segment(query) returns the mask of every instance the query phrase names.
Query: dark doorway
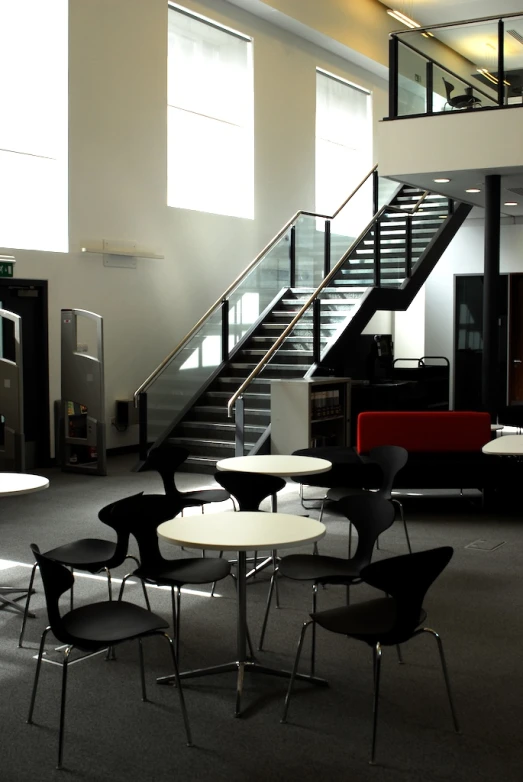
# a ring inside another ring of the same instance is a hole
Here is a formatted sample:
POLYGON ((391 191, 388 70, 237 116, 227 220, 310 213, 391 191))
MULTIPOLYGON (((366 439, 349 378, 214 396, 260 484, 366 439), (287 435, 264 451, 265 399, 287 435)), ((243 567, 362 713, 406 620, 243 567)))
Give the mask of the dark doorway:
MULTIPOLYGON (((482 368, 483 346, 483 290, 484 280, 483 275, 460 275, 455 277, 455 338, 454 387, 454 410, 482 410, 482 368)), ((498 310, 499 316, 498 373, 498 411, 504 410, 507 403, 507 344, 508 322, 508 275, 500 275, 498 310)))
POLYGON ((510 274, 510 281, 509 342, 508 401, 509 405, 523 405, 523 274, 510 274))
MULTIPOLYGON (((23 359, 24 421, 26 460, 26 468, 31 469, 49 465, 50 459, 49 373, 48 360, 48 312, 47 281, 35 280, 0 279, 0 307, 22 316, 21 336, 23 359)), ((5 325, 2 337, 4 356, 9 358, 12 350, 13 332, 9 325, 5 325)))

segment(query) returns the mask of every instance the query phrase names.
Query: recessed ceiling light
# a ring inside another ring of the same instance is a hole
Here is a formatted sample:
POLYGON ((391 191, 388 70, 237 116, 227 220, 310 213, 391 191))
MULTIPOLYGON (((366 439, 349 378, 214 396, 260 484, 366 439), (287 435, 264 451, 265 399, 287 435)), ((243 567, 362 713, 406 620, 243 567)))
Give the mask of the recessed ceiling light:
POLYGON ((467 188, 465 192, 470 193, 477 193, 481 192, 481 189, 477 188, 469 188, 468 190, 467 188))
POLYGON ((449 178, 437 178, 433 180, 436 183, 447 183, 451 181, 449 178))
POLYGON ((513 201, 509 201, 504 203, 505 206, 517 206, 518 204, 518 202, 513 201))

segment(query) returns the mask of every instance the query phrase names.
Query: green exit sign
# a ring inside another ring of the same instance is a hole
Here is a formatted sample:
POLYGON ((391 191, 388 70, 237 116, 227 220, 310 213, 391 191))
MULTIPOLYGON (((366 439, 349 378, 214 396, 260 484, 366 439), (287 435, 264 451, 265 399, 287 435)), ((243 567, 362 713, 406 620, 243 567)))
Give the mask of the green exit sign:
POLYGON ((13 278, 13 268, 14 264, 11 262, 0 262, 0 278, 13 278))

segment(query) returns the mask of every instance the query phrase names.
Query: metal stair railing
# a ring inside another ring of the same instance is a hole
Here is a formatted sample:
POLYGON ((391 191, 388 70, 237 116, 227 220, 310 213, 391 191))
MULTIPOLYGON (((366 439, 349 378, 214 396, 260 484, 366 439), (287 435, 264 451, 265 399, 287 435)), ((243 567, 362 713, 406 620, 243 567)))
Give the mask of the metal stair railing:
MULTIPOLYGON (((139 459, 144 460, 147 454, 148 436, 147 395, 153 385, 164 372, 184 351, 191 348, 191 343, 221 309, 221 364, 225 363, 229 356, 229 302, 232 295, 237 292, 241 285, 263 262, 287 235, 291 231, 288 276, 288 287, 294 287, 295 281, 296 250, 295 243, 295 227, 299 218, 303 216, 325 220, 327 225, 338 216, 371 177, 374 178, 374 201, 377 197, 378 186, 377 163, 365 176, 332 215, 328 215, 304 210, 297 211, 285 224, 238 277, 228 287, 186 335, 134 392, 134 402, 139 412, 139 459)), ((330 232, 325 230, 324 262, 324 273, 326 273, 330 264, 330 232)))
MULTIPOLYGON (((412 217, 418 213, 420 207, 429 195, 429 191, 424 191, 412 209, 408 210, 389 204, 382 206, 369 222, 364 229, 299 310, 285 329, 230 399, 228 403, 228 416, 232 418, 233 410, 236 405, 236 455, 243 455, 244 447, 243 437, 244 427, 244 395, 248 387, 258 376, 292 331, 296 325, 312 305, 313 309, 313 333, 314 337, 313 362, 306 375, 311 373, 320 360, 319 341, 320 318, 321 314, 319 297, 322 292, 337 275, 355 250, 373 228, 377 252, 374 257, 374 283, 377 288, 380 284, 379 224, 382 216, 386 213, 397 212, 407 218, 407 226, 406 235, 409 236, 412 217)), ((405 277, 410 276, 411 266, 411 243, 407 240, 407 248, 405 268, 405 277)))

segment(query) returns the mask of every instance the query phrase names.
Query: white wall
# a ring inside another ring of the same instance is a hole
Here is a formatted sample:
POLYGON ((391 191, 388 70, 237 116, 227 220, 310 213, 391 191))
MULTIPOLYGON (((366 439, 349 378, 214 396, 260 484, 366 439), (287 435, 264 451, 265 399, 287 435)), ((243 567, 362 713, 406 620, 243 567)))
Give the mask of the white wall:
MULTIPOLYGON (((70 0, 70 56, 69 73, 70 107, 69 159, 70 251, 68 255, 16 250, 16 276, 49 280, 50 402, 60 397, 60 308, 87 308, 104 316, 107 419, 112 418, 114 399, 131 397, 132 393, 296 209, 314 209, 315 68, 319 66, 373 91, 375 121, 386 114, 387 96, 385 82, 346 61, 269 24, 222 0, 190 0, 184 5, 254 37, 255 99, 255 221, 171 209, 166 206, 166 72, 167 4, 165 0, 70 0), (104 239, 136 242, 166 256, 164 260, 139 259, 136 269, 103 267, 101 256, 80 254, 80 247, 86 242, 104 239)), ((136 427, 122 434, 109 427, 109 448, 137 442, 136 427)))

